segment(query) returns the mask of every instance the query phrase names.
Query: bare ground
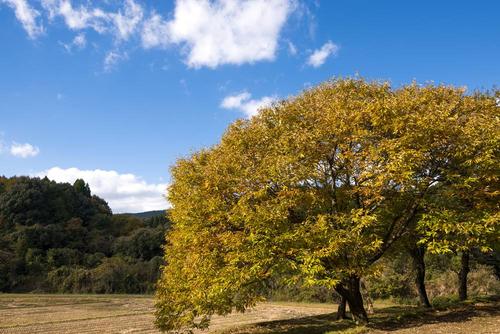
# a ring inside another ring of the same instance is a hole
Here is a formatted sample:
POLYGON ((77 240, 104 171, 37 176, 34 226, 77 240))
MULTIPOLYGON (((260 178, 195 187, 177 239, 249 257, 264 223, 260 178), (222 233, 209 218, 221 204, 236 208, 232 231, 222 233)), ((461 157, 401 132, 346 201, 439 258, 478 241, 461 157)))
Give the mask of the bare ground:
MULTIPOLYGON (((352 321, 335 321, 335 305, 291 303, 264 303, 243 314, 234 314, 224 317, 215 317, 210 328, 210 333, 239 334, 312 334, 337 333, 432 333, 500 333, 500 301, 493 298, 477 303, 461 304, 448 309, 427 311, 413 307, 396 306, 385 303, 376 304, 376 311, 369 326, 365 327, 356 326, 352 321)), ((84 333, 158 333, 153 324, 153 302, 151 297, 141 296, 49 295, 36 295, 26 294, 20 295, 0 294, 0 334, 24 334, 49 333, 57 334, 84 333)))

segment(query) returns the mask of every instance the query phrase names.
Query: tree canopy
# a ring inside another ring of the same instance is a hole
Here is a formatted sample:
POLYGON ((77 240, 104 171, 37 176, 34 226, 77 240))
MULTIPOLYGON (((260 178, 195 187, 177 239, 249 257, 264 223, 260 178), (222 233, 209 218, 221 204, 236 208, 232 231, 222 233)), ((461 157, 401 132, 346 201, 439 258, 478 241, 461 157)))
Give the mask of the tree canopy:
MULTIPOLYGON (((355 318, 360 321, 367 320, 359 288, 359 279, 372 270, 372 264, 381 258, 391 246, 421 220, 423 211, 429 210, 434 218, 444 212, 443 203, 449 203, 458 189, 480 180, 478 203, 483 201, 480 196, 497 196, 498 138, 498 106, 493 95, 485 93, 465 94, 464 90, 452 87, 413 84, 394 89, 388 83, 370 82, 360 79, 340 79, 327 82, 296 97, 276 103, 249 120, 238 120, 230 126, 218 144, 177 162, 172 171, 172 182, 168 194, 173 224, 165 251, 166 265, 157 289, 157 326, 163 330, 206 327, 212 314, 226 314, 235 309, 241 311, 261 300, 267 282, 276 276, 288 283, 302 279, 309 285, 332 287, 346 299, 355 318)), ((498 226, 498 219, 489 214, 492 226, 498 226)), ((499 209, 493 205, 487 209, 493 212, 499 209)))

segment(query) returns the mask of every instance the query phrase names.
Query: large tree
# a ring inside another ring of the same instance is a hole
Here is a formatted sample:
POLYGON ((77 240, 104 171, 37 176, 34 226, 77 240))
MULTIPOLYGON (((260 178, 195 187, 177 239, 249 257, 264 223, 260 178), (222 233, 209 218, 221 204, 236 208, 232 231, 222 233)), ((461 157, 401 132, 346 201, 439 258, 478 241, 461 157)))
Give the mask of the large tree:
POLYGON ((235 309, 241 311, 259 301, 267 280, 278 277, 289 282, 300 280, 309 284, 333 288, 346 299, 354 319, 361 322, 367 321, 359 284, 360 278, 371 270, 371 265, 377 260, 416 223, 418 213, 441 183, 451 160, 461 150, 463 127, 474 114, 476 104, 489 104, 493 98, 477 99, 454 87, 409 85, 393 90, 388 83, 368 82, 357 78, 331 81, 265 109, 250 120, 239 120, 230 126, 219 144, 178 161, 172 170, 173 181, 169 191, 169 199, 173 206, 171 214, 174 223, 165 252, 166 265, 157 290, 157 324, 162 330, 207 327, 211 314, 226 314, 235 309))

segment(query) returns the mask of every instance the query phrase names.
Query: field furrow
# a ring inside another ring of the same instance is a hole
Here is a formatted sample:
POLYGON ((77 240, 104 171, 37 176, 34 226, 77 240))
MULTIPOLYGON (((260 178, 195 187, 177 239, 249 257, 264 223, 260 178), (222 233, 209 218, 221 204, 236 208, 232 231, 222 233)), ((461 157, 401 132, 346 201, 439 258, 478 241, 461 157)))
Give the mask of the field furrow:
MULTIPOLYGON (((133 296, 92 296, 70 295, 60 296, 38 295, 0 295, 0 334, 60 334, 79 333, 83 334, 98 333, 102 334, 109 333, 134 334, 139 333, 160 333, 154 326, 153 307, 152 298, 148 298, 133 296)), ((329 306, 312 304, 274 303, 272 304, 262 304, 242 314, 236 313, 225 316, 217 316, 212 320, 211 330, 219 330, 236 326, 242 326, 255 323, 317 315, 333 312, 334 308, 329 306)))

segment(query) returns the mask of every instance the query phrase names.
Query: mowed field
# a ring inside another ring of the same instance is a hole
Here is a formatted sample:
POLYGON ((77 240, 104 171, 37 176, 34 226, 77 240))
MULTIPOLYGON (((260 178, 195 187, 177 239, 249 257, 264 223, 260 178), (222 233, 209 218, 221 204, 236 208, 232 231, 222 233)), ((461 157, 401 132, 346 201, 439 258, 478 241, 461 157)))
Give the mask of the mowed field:
MULTIPOLYGON (((0 294, 0 334, 74 333, 160 333, 154 328, 153 300, 150 296, 112 295, 37 295, 25 294, 21 295, 11 294, 0 294)), ((232 327, 236 327, 248 324, 295 318, 301 318, 334 312, 334 305, 312 304, 287 304, 265 303, 243 314, 236 313, 223 317, 215 317, 212 323, 211 331, 217 331, 232 327)))
MULTIPOLYGON (((229 334, 274 334, 395 333, 399 334, 408 333, 455 333, 462 334, 485 333, 500 333, 500 298, 488 298, 480 301, 464 303, 445 308, 437 308, 429 311, 412 306, 399 306, 385 302, 375 303, 375 313, 371 317, 371 323, 366 327, 358 327, 351 321, 335 321, 336 305, 295 303, 263 303, 243 314, 237 313, 222 317, 214 317, 208 333, 229 334)), ((158 333, 153 324, 153 299, 149 296, 123 295, 46 295, 24 294, 0 294, 0 334, 71 333, 158 333)))

